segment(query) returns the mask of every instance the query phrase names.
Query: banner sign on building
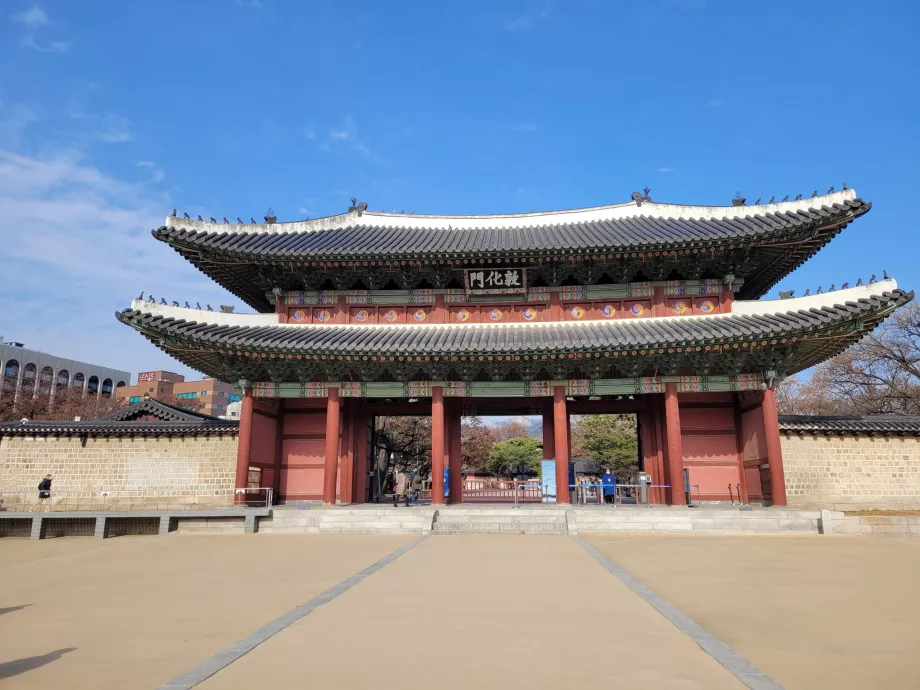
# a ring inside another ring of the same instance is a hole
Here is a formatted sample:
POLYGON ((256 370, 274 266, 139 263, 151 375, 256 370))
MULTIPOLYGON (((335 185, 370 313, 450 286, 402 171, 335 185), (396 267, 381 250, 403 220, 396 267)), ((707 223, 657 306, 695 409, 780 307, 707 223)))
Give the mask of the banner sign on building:
POLYGON ((142 372, 138 374, 137 381, 138 383, 145 382, 152 382, 156 381, 156 374, 155 370, 150 372, 142 372))
POLYGON ((465 285, 467 293, 476 294, 496 294, 525 293, 527 288, 526 283, 526 268, 484 268, 480 269, 465 269, 465 285))

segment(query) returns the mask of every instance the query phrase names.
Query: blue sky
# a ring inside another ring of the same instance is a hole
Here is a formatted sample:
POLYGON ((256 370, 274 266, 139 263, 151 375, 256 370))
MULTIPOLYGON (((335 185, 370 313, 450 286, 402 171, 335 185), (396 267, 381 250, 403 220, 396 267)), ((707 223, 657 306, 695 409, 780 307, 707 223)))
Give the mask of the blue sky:
POLYGON ((260 218, 271 205, 282 221, 345 212, 352 194, 376 209, 439 213, 495 213, 566 208, 621 202, 646 184, 657 201, 727 205, 737 190, 750 199, 821 192, 847 181, 874 209, 784 282, 779 289, 836 285, 887 269, 906 289, 919 286, 917 223, 911 210, 920 186, 917 110, 920 105, 920 10, 915 2, 719 2, 715 0, 646 0, 642 2, 283 2, 279 0, 197 0, 193 2, 6 2, 0 3, 0 157, 0 335, 57 354, 139 372, 160 367, 190 373, 112 317, 141 291, 192 303, 239 304, 149 234, 174 207, 202 216, 260 218))

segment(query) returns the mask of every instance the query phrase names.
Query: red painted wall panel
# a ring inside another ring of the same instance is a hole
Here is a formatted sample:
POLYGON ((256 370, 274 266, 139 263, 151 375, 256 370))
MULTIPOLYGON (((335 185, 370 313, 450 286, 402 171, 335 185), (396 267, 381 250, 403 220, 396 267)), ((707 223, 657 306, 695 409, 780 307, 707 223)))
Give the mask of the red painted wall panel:
POLYGON ((254 412, 250 450, 250 466, 260 466, 263 474, 261 481, 262 486, 271 486, 270 482, 266 483, 265 475, 266 467, 274 465, 276 444, 276 420, 254 412))
POLYGON ((758 466, 767 463, 767 454, 763 418, 759 405, 758 406, 742 414, 742 440, 745 478, 747 483, 749 498, 753 500, 760 500, 764 498, 765 488, 762 477, 763 473, 758 466))
POLYGON ((324 459, 324 439, 286 439, 283 444, 281 488, 282 495, 289 499, 295 498, 321 498, 323 489, 324 459))
POLYGON ((733 407, 690 408, 681 407, 680 412, 681 430, 707 430, 734 431, 735 427, 733 407))
POLYGON ((284 434, 314 434, 322 438, 325 433, 325 414, 319 411, 313 412, 305 412, 289 411, 285 414, 284 427, 284 434))

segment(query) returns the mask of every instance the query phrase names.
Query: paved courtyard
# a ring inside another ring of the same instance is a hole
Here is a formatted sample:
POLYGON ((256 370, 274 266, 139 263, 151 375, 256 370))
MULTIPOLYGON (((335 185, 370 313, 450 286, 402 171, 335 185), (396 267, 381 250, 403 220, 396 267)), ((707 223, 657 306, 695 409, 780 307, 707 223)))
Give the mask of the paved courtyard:
POLYGON ((8 538, 0 541, 0 688, 229 688, 314 686, 328 688, 594 687, 735 688, 917 688, 916 662, 920 644, 920 542, 847 537, 592 537, 581 543, 567 536, 473 535, 433 537, 292 535, 176 535, 166 537, 64 538, 37 542, 8 538))

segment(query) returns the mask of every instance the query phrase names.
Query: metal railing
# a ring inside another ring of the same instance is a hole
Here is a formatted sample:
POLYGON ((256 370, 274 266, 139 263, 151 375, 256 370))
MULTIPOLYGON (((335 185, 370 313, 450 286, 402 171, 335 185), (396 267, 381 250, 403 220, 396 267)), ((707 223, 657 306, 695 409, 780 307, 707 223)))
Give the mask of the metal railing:
POLYGON ((206 492, 190 492, 169 488, 151 488, 128 490, 84 489, 80 490, 50 490, 50 498, 40 499, 38 491, 0 491, 0 512, 42 512, 46 513, 65 512, 148 511, 185 511, 251 508, 268 508, 272 506, 273 492, 270 487, 238 489, 223 489, 206 492))

